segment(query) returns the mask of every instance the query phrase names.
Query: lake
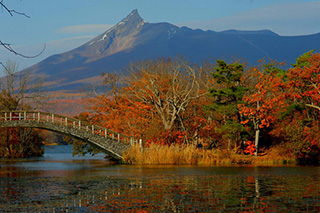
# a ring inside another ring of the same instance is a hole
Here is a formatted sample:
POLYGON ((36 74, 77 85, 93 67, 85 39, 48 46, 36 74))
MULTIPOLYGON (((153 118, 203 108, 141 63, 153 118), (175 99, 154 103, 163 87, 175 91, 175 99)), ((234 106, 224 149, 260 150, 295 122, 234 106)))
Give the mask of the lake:
POLYGON ((44 157, 25 160, 7 161, 0 161, 1 166, 0 173, 0 212, 320 212, 320 167, 253 167, 245 166, 223 167, 175 166, 140 166, 114 165, 104 158, 103 153, 96 156, 72 157, 72 146, 50 146, 45 148, 44 157))

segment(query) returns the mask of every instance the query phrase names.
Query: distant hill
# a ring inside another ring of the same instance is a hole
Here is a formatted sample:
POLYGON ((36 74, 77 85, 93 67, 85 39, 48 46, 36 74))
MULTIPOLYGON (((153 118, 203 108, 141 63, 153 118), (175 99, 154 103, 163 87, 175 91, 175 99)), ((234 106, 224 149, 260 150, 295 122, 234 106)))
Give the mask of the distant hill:
POLYGON ((77 91, 84 86, 99 81, 101 72, 107 73, 116 71, 120 72, 132 62, 139 60, 152 59, 163 57, 182 55, 187 59, 197 63, 207 59, 223 59, 229 61, 236 59, 247 61, 251 65, 257 64, 257 61, 264 58, 293 63, 298 56, 313 49, 317 51, 320 49, 320 34, 301 36, 280 36, 273 32, 268 30, 254 31, 241 31, 231 30, 220 32, 211 31, 195 30, 185 27, 178 27, 169 23, 148 23, 140 17, 137 10, 133 10, 129 15, 113 27, 90 41, 75 49, 64 53, 51 56, 37 64, 26 69, 38 75, 45 75, 47 80, 46 87, 48 91, 65 91, 73 92, 77 91))

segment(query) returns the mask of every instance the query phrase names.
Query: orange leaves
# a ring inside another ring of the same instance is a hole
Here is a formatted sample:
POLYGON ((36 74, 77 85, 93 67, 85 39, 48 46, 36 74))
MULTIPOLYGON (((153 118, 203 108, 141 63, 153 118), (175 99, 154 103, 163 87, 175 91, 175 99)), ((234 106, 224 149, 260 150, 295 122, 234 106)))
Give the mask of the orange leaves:
POLYGON ((290 88, 290 96, 288 97, 301 99, 306 104, 311 104, 314 102, 319 102, 320 100, 320 53, 315 54, 311 53, 307 56, 303 57, 303 65, 293 67, 288 70, 288 81, 287 83, 290 88))
MULTIPOLYGON (((276 70, 269 73, 263 73, 256 70, 258 74, 254 72, 250 74, 254 76, 259 76, 258 81, 254 88, 242 100, 246 103, 239 106, 240 113, 247 117, 247 119, 254 123, 255 129, 267 127, 276 120, 280 112, 283 111, 288 104, 286 101, 286 85, 282 78, 282 76, 278 76, 276 70)), ((247 122, 244 124, 248 124, 248 120, 247 122)))
POLYGON ((244 121, 239 122, 242 124, 245 125, 249 123, 249 119, 248 119, 244 121))
MULTIPOLYGON (((119 89, 113 85, 112 90, 105 95, 100 95, 95 97, 90 100, 91 105, 88 108, 90 116, 89 120, 99 124, 120 133, 132 135, 137 135, 144 138, 152 138, 160 143, 182 143, 188 132, 188 136, 198 135, 205 136, 213 129, 212 122, 208 122, 207 116, 204 112, 203 105, 205 105, 207 89, 205 80, 208 80, 209 73, 202 73, 199 68, 182 59, 178 58, 173 60, 169 59, 162 59, 151 61, 138 62, 129 66, 128 71, 129 75, 123 78, 123 82, 119 83, 123 88, 119 89), (162 136, 162 139, 157 139, 162 136)), ((112 79, 103 81, 105 82, 112 83, 112 79)))
POLYGON ((147 140, 147 145, 149 145, 152 143, 163 145, 179 144, 183 144, 185 136, 186 136, 186 132, 179 131, 173 130, 168 130, 163 132, 158 135, 154 136, 154 137, 147 140))
MULTIPOLYGON (((216 73, 214 80, 204 73, 197 73, 198 69, 207 69, 206 67, 198 68, 182 61, 164 60, 148 61, 129 66, 130 75, 125 78, 126 82, 121 84, 122 89, 113 90, 105 95, 100 95, 92 98, 88 113, 81 115, 87 120, 104 126, 117 132, 141 137, 150 143, 167 144, 200 141, 204 144, 214 141, 224 143, 221 135, 229 130, 232 139, 240 141, 244 140, 251 140, 255 136, 256 148, 252 142, 247 142, 246 153, 253 154, 259 148, 259 137, 263 145, 276 140, 309 141, 313 144, 318 144, 317 140, 313 142, 312 138, 316 137, 316 129, 319 125, 316 119, 320 118, 319 106, 320 100, 320 54, 311 54, 310 58, 302 60, 289 70, 278 68, 282 64, 273 63, 266 65, 264 71, 257 68, 249 68, 247 72, 237 75, 233 78, 227 79, 225 75, 216 73), (208 91, 214 95, 214 100, 221 105, 211 105, 213 99, 205 95, 210 87, 214 89, 208 91), (304 125, 312 127, 312 131, 305 129, 299 129, 298 120, 304 125), (290 130, 290 124, 295 124, 294 129, 290 130), (297 130, 303 133, 297 137, 297 130), (225 80, 225 85, 221 84, 222 80, 225 80), (267 140, 265 136, 274 138, 267 140), (214 108, 214 112, 207 112, 214 108), (313 108, 305 107, 309 105, 313 108)), ((235 68, 243 67, 236 64, 235 68)), ((215 67, 210 67, 211 72, 215 67)))
POLYGON ((132 101, 127 98, 125 93, 120 94, 115 97, 108 97, 105 95, 100 95, 95 97, 90 100, 91 104, 88 108, 91 112, 87 112, 84 116, 90 117, 88 120, 97 124, 97 123, 107 128, 112 130, 123 134, 135 136, 139 136, 143 134, 147 129, 150 123, 151 115, 151 107, 143 103, 136 101, 132 100, 132 101))
POLYGON ((259 128, 268 127, 269 127, 270 123, 271 122, 267 121, 273 119, 270 115, 268 120, 268 118, 264 119, 262 119, 260 125, 259 123, 259 128))
POLYGON ((244 151, 246 154, 254 155, 255 153, 255 149, 256 151, 254 143, 250 141, 247 141, 246 143, 246 147, 244 151))

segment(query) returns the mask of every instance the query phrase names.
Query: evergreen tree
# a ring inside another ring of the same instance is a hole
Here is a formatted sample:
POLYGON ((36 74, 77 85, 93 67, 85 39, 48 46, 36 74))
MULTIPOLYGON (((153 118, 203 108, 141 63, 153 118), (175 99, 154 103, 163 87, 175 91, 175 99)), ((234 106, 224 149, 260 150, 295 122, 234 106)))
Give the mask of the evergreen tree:
POLYGON ((243 135, 242 135, 245 131, 243 125, 240 123, 242 119, 238 109, 238 105, 242 103, 243 94, 249 89, 242 85, 242 81, 243 75, 244 70, 243 65, 238 63, 228 64, 222 60, 217 60, 217 66, 212 74, 214 81, 217 83, 216 88, 212 88, 209 90, 209 94, 213 99, 213 103, 206 108, 211 110, 219 115, 222 126, 216 129, 228 142, 228 150, 231 150, 232 141, 236 143, 236 148, 238 148, 241 142, 243 135))

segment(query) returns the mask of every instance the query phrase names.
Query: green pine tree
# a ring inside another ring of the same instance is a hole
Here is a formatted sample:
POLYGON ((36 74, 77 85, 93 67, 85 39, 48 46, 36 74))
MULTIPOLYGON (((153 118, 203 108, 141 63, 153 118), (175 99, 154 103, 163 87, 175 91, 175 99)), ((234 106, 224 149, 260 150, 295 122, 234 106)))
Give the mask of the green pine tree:
POLYGON ((237 149, 241 143, 243 135, 245 130, 242 124, 240 123, 242 119, 238 109, 238 105, 242 103, 243 94, 249 89, 241 84, 241 79, 243 75, 244 70, 243 65, 238 63, 228 64, 222 60, 217 60, 217 66, 212 74, 213 78, 217 84, 216 88, 212 88, 209 90, 209 94, 213 99, 213 103, 206 108, 221 116, 221 126, 215 130, 222 135, 222 137, 228 141, 228 150, 230 151, 234 143, 237 149))

